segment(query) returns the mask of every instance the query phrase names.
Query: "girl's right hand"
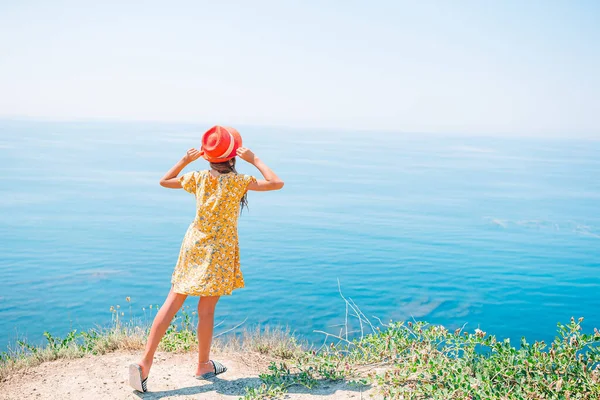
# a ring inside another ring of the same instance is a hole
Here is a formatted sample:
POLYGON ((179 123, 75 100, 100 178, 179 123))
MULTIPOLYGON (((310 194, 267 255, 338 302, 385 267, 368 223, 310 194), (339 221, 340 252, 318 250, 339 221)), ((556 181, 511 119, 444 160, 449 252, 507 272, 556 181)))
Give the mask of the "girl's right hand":
POLYGON ((201 157, 201 152, 198 150, 194 148, 192 148, 188 150, 186 154, 183 158, 184 162, 189 163, 190 163, 196 160, 201 157))
POLYGON ((239 147, 236 152, 237 156, 249 163, 254 164, 255 160, 255 155, 250 149, 243 147, 239 147))

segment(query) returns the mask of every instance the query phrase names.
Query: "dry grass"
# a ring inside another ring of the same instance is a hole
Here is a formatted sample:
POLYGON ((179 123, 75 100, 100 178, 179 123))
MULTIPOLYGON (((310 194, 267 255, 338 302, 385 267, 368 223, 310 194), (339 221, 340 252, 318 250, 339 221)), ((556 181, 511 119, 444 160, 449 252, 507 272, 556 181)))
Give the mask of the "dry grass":
POLYGON ((274 357, 278 359, 291 359, 307 350, 309 346, 307 342, 301 342, 291 333, 289 328, 274 328, 267 326, 263 327, 257 326, 252 329, 243 329, 239 335, 230 335, 222 338, 217 338, 214 343, 213 347, 225 352, 253 352, 274 357))
MULTIPOLYGON (((49 336, 48 344, 41 346, 33 346, 25 343, 15 348, 11 348, 0 355, 0 383, 6 380, 13 374, 34 367, 42 363, 62 359, 70 359, 79 358, 89 354, 100 355, 118 351, 142 351, 145 347, 149 328, 120 323, 108 329, 92 329, 86 332, 77 334, 72 340, 63 343, 64 339, 49 336)), ((214 339, 212 348, 216 352, 236 352, 253 353, 264 356, 270 359, 289 359, 301 353, 306 347, 298 343, 297 339, 291 334, 289 329, 279 328, 271 328, 267 326, 250 329, 241 328, 236 332, 220 335, 214 339)), ((178 352, 196 351, 197 345, 197 338, 191 323, 178 326, 176 319, 160 344, 159 351, 178 352)))

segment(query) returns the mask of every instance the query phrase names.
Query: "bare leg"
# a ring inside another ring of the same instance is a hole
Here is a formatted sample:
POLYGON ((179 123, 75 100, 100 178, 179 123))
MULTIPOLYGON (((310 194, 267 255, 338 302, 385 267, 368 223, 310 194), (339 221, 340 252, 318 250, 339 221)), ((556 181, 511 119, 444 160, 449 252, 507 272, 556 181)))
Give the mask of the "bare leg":
POLYGON ((200 297, 198 304, 198 324, 197 328, 198 340, 198 366, 196 370, 196 375, 200 375, 215 370, 210 362, 210 350, 212 341, 214 324, 214 314, 216 305, 219 299, 219 296, 211 296, 209 297, 200 297))
POLYGON ((175 315, 179 310, 187 297, 187 295, 176 293, 171 289, 164 303, 158 312, 154 319, 150 332, 143 357, 140 362, 138 362, 142 369, 142 379, 144 379, 148 376, 153 360, 155 352, 161 340, 175 315))

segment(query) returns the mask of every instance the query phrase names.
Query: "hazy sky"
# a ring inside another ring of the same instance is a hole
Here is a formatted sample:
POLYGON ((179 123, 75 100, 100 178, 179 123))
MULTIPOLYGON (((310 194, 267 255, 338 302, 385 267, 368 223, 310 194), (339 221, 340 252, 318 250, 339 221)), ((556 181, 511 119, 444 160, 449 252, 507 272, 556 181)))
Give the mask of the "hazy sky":
POLYGON ((600 137, 600 0, 410 1, 288 1, 284 0, 210 1, 52 1, 0 0, 0 116, 22 116, 64 119, 99 118, 239 124, 277 125, 429 132, 477 133, 511 135, 564 135, 600 137))

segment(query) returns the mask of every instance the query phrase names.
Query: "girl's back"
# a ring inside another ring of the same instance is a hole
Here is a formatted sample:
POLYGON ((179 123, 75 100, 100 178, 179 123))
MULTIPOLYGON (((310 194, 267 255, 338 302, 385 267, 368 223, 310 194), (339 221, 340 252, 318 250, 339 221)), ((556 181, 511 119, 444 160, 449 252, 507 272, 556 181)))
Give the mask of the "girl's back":
POLYGON ((197 212, 195 221, 194 222, 200 230, 207 234, 216 233, 217 230, 212 228, 214 226, 225 226, 229 228, 234 228, 236 227, 240 209, 240 203, 246 192, 250 183, 256 182, 256 177, 232 172, 215 176, 208 170, 202 171, 195 171, 184 174, 180 178, 181 185, 186 191, 195 195, 197 212))

